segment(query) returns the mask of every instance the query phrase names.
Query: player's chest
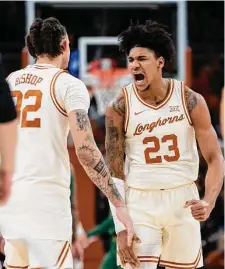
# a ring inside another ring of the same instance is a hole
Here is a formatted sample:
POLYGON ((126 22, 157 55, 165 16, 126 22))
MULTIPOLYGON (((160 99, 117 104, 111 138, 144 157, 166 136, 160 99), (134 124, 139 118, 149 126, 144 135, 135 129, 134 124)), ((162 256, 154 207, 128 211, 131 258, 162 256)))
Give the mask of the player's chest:
POLYGON ((142 136, 148 134, 152 134, 169 133, 172 131, 178 133, 183 132, 186 127, 187 123, 185 113, 181 110, 179 105, 173 106, 169 105, 159 110, 155 110, 144 107, 138 110, 134 110, 131 114, 129 120, 127 132, 127 136, 142 136))

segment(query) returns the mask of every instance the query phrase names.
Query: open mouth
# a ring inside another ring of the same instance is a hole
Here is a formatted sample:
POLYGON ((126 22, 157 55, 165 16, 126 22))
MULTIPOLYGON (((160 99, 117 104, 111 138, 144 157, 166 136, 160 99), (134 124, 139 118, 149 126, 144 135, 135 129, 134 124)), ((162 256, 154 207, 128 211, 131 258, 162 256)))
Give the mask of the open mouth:
POLYGON ((145 77, 143 73, 136 73, 135 75, 134 73, 134 78, 136 82, 142 82, 143 81, 145 77))

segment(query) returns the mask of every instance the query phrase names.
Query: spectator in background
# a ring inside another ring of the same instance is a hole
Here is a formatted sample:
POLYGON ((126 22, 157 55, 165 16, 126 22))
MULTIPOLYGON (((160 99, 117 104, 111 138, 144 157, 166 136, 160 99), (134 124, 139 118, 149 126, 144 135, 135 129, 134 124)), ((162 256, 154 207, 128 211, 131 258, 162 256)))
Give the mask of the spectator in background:
POLYGON ((8 84, 5 79, 2 60, 0 54, 0 154, 1 158, 0 173, 0 205, 5 204, 9 198, 11 187, 12 178, 14 166, 14 158, 16 146, 17 130, 17 120, 16 122, 17 115, 16 111, 11 95, 8 84))

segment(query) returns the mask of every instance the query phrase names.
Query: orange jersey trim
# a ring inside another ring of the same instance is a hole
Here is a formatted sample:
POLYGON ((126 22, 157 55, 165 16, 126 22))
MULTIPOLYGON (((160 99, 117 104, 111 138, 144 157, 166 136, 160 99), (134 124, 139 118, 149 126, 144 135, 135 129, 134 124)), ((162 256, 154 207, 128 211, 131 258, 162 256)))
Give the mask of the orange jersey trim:
POLYGON ((166 104, 168 102, 172 95, 174 87, 174 83, 173 79, 170 79, 170 87, 165 99, 164 100, 161 104, 157 105, 151 105, 147 103, 140 97, 134 84, 132 85, 133 87, 134 92, 138 100, 144 105, 152 109, 156 110, 160 108, 166 104))
POLYGON ((187 101, 185 95, 185 86, 184 82, 181 82, 181 88, 182 100, 182 104, 187 118, 190 125, 192 125, 192 123, 189 112, 188 111, 187 101))
POLYGON ((124 98, 125 104, 125 120, 124 127, 125 133, 126 133, 128 126, 130 114, 130 109, 128 95, 126 87, 124 88, 123 89, 124 98))
POLYGON ((55 106, 58 110, 59 112, 65 116, 67 116, 67 113, 65 109, 63 109, 56 98, 55 91, 55 85, 56 81, 60 74, 64 73, 65 71, 63 70, 61 70, 57 72, 54 76, 51 82, 50 87, 50 94, 53 102, 55 106))
POLYGON ((35 64, 32 66, 36 69, 45 69, 56 68, 58 67, 52 66, 46 66, 35 64))

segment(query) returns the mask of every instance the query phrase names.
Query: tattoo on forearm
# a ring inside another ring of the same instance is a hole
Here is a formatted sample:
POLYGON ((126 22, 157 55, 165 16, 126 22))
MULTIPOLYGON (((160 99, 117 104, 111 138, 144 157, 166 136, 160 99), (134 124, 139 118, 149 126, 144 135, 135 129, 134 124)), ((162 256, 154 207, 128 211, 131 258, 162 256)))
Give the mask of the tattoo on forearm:
POLYGON ((101 175, 100 174, 94 175, 91 178, 92 180, 95 184, 110 200, 114 200, 123 201, 123 200, 118 190, 113 181, 109 175, 109 173, 107 173, 106 177, 105 175, 105 180, 103 180, 101 175))
POLYGON ((112 179, 110 178, 108 182, 109 186, 111 187, 112 193, 115 197, 117 197, 118 200, 122 200, 122 198, 112 179))
POLYGON ((185 87, 185 95, 188 111, 189 113, 189 115, 196 106, 197 104, 197 94, 189 89, 188 87, 185 87))
POLYGON ((97 165, 93 168, 102 176, 105 177, 107 175, 107 171, 106 166, 102 159, 96 164, 97 165))
POLYGON ((87 134, 82 142, 76 149, 77 156, 81 164, 83 165, 86 172, 90 178, 101 191, 112 201, 116 201, 117 203, 122 201, 122 197, 120 196, 119 192, 110 177, 110 174, 106 165, 97 147, 93 137, 92 133, 87 130, 91 130, 91 128, 88 116, 86 112, 82 110, 76 110, 77 126, 77 131, 86 131, 87 134))
POLYGON ((93 135, 88 134, 85 139, 85 142, 89 142, 93 145, 96 145, 96 143, 94 139, 93 135))
POLYGON ((89 118, 88 117, 87 113, 83 110, 76 110, 77 127, 78 130, 84 130, 86 131, 90 126, 89 118))
POLYGON ((99 156, 96 156, 96 150, 92 147, 87 144, 84 144, 78 148, 77 151, 77 155, 79 156, 79 160, 81 161, 83 165, 90 167, 94 167, 94 166, 96 162, 96 158, 99 156))
POLYGON ((112 201, 113 200, 121 201, 123 200, 119 192, 111 178, 107 167, 103 159, 101 158, 94 167, 92 166, 87 166, 83 163, 81 162, 84 166, 86 172, 90 178, 99 189, 112 201))

